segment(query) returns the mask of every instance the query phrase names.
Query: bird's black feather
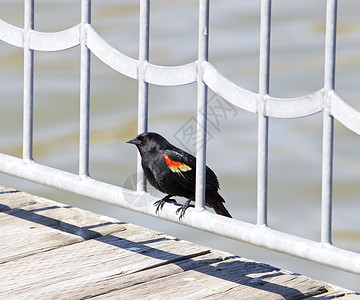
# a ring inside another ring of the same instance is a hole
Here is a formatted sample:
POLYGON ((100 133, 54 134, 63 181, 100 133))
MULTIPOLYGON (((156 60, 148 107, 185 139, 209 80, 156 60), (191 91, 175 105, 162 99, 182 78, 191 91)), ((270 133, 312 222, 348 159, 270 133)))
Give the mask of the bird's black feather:
MULTIPOLYGON (((157 211, 162 208, 165 202, 174 201, 169 197, 174 196, 180 196, 189 199, 181 209, 180 218, 184 216, 185 211, 191 204, 195 197, 196 167, 196 158, 192 155, 178 148, 171 144, 164 138, 161 135, 151 132, 140 134, 135 138, 128 142, 136 145, 140 153, 142 166, 145 176, 151 185, 160 191, 168 195, 161 200, 157 202, 157 211)), ((231 218, 231 216, 224 206, 224 199, 218 194, 219 184, 216 174, 210 168, 206 166, 206 178, 205 201, 206 206, 213 208, 217 214, 223 215, 231 218)))

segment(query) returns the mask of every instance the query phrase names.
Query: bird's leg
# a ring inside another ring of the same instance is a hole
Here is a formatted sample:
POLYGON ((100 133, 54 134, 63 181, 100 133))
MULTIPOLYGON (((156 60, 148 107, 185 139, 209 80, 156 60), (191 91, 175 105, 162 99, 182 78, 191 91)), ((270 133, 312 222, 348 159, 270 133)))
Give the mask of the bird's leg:
POLYGON ((172 199, 171 200, 172 195, 168 195, 163 198, 154 202, 154 206, 156 206, 156 211, 154 212, 158 213, 159 209, 162 209, 165 203, 177 203, 176 200, 172 199))
POLYGON ((184 216, 186 210, 190 207, 195 207, 195 205, 189 203, 194 200, 194 197, 192 197, 186 201, 178 210, 177 208, 176 214, 179 214, 180 212, 179 219, 180 221, 184 216))

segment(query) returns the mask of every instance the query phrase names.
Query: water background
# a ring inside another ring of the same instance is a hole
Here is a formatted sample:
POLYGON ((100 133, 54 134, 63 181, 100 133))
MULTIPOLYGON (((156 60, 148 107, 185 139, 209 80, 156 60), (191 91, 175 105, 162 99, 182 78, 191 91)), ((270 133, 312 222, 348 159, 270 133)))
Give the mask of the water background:
MULTIPOLYGON (((269 160, 269 227, 317 241, 320 236, 321 159, 322 141, 321 113, 304 119, 270 119, 269 160)), ((35 52, 34 137, 34 158, 38 163, 76 173, 78 168, 79 62, 81 50, 77 47, 66 51, 50 53, 35 52)), ((92 55, 91 76, 91 108, 90 173, 93 178, 117 185, 131 187, 136 168, 136 149, 125 142, 137 133, 137 82, 119 74, 92 55)), ((276 0, 272 4, 271 61, 270 94, 277 97, 295 97, 311 93, 323 87, 325 15, 326 2, 318 0, 296 1, 276 0)), ((256 223, 257 116, 233 107, 209 90, 209 108, 215 110, 220 102, 229 109, 218 117, 209 117, 207 163, 217 173, 228 210, 239 220, 256 223)), ((177 237, 267 263, 358 291, 360 287, 359 276, 337 270, 153 218, 0 174, 0 184, 11 187, 164 232, 177 237)), ((211 0, 209 60, 222 74, 240 86, 254 92, 258 92, 258 73, 260 1, 211 0)), ((335 126, 333 213, 333 238, 335 245, 360 252, 360 161, 359 156, 360 138, 336 121, 335 126)), ((188 0, 178 1, 152 0, 151 6, 150 59, 152 63, 171 66, 193 62, 197 56, 197 1, 188 0)), ((0 152, 22 157, 22 110, 23 50, 0 42, 0 152)), ((336 74, 336 92, 356 109, 360 110, 360 20, 358 16, 360 1, 339 0, 336 74)), ((183 139, 180 146, 182 128, 196 116, 196 84, 177 87, 149 86, 149 130, 162 133, 170 142, 194 152, 194 145, 191 140, 183 139)), ((138 1, 94 0, 92 4, 92 25, 105 40, 120 51, 134 58, 138 57, 138 1)), ((80 23, 80 1, 54 1, 36 0, 35 5, 35 30, 51 32, 65 29, 80 23)), ((16 26, 23 27, 23 0, 1 0, 0 18, 16 26)))

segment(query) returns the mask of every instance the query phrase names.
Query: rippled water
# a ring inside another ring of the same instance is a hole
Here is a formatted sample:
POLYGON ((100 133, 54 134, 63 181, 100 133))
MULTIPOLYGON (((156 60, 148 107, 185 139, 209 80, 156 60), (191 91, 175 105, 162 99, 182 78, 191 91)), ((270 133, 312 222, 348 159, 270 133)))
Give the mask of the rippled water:
MULTIPOLYGON (((320 220, 322 124, 320 114, 303 119, 284 120, 270 119, 269 162, 269 225, 273 228, 315 240, 320 236, 320 220)), ((48 53, 36 52, 35 59, 34 154, 36 162, 76 173, 78 167, 79 47, 62 52, 48 53)), ((135 81, 117 73, 92 55, 91 96, 91 175, 96 179, 118 185, 131 187, 131 178, 135 173, 136 150, 124 142, 136 134, 137 100, 137 85, 135 81)), ((308 94, 321 88, 323 84, 323 72, 325 1, 279 1, 273 1, 270 93, 278 97, 293 97, 308 94)), ((256 223, 256 186, 257 116, 229 106, 229 114, 222 114, 221 119, 209 119, 208 165, 218 174, 222 194, 233 216, 244 221, 256 223)), ((6 185, 165 232, 175 236, 265 262, 359 291, 360 281, 357 276, 233 241, 103 204, 92 200, 53 190, 0 174, 0 184, 6 185)), ((211 2, 210 50, 209 59, 220 72, 237 84, 254 92, 258 90, 259 16, 260 1, 245 1, 224 0, 211 2)), ((359 137, 336 121, 335 126, 334 189, 334 244, 360 252, 359 184, 360 178, 359 137)), ((197 1, 184 0, 180 2, 153 0, 151 4, 150 62, 163 65, 179 65, 197 60, 197 1)), ((2 107, 0 114, 0 152, 22 157, 22 75, 23 59, 21 50, 0 42, 0 96, 2 107)), ((339 2, 336 88, 339 95, 355 108, 360 109, 360 21, 358 17, 360 2, 346 0, 339 2)), ((196 84, 177 87, 149 86, 149 129, 161 133, 180 147, 178 131, 196 115, 196 84)), ((134 58, 138 56, 138 3, 134 1, 92 1, 92 24, 96 31, 109 43, 122 52, 134 58)), ((68 28, 80 22, 80 4, 69 0, 59 2, 35 1, 35 28, 41 31, 56 31, 68 28)), ((3 1, 0 13, 0 18, 17 26, 23 26, 23 0, 3 1)), ((228 105, 210 91, 210 108, 214 108, 218 102, 228 105)), ((185 140, 183 146, 193 151, 193 145, 185 140)))

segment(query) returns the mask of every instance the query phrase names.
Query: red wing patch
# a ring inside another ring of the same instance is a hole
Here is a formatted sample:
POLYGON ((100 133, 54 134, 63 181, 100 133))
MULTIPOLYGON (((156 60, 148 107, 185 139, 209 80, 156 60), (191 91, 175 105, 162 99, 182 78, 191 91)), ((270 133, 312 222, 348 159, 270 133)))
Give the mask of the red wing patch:
POLYGON ((172 172, 177 173, 189 171, 191 170, 191 167, 183 163, 176 161, 171 160, 168 155, 164 154, 163 155, 164 159, 167 165, 172 172))

